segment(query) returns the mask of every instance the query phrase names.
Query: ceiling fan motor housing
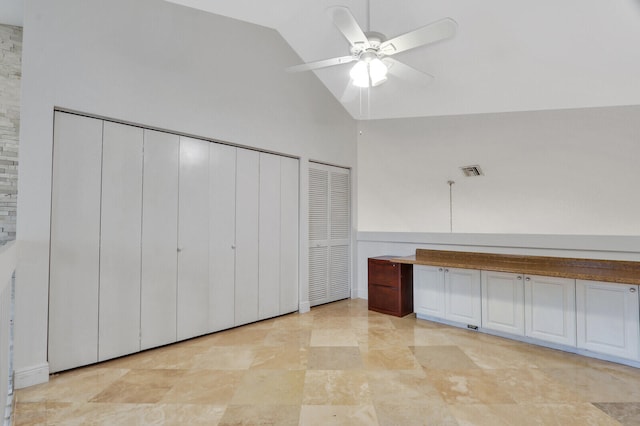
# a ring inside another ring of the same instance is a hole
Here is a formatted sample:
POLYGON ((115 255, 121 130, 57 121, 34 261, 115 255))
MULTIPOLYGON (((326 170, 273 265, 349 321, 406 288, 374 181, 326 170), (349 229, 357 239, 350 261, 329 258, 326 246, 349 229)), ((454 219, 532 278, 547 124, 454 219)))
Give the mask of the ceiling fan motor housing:
MULTIPOLYGON (((368 47, 363 43, 357 43, 351 47, 351 52, 353 56, 361 60, 368 60, 363 55, 370 52, 379 58, 383 56, 383 52, 379 50, 381 44, 386 41, 386 37, 382 34, 377 32, 366 32, 365 35, 369 43, 368 47)), ((370 60, 374 58, 372 56, 370 60)))

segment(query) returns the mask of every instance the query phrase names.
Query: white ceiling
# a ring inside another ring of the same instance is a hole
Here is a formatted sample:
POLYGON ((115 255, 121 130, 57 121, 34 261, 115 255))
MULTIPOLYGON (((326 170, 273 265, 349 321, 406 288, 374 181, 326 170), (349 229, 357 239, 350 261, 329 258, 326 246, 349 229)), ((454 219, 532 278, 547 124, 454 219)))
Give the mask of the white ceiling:
MULTIPOLYGON (((395 58, 436 77, 429 86, 417 87, 393 77, 380 86, 361 93, 352 88, 347 93, 349 64, 316 71, 317 76, 355 118, 389 118, 590 107, 640 104, 640 0, 540 0, 524 2, 504 0, 370 0, 371 30, 381 32, 390 38, 448 16, 459 22, 458 33, 454 39, 399 54, 395 58)), ((276 29, 305 62, 348 55, 348 44, 329 19, 325 11, 328 6, 347 5, 365 31, 367 24, 367 0, 170 0, 168 1, 276 29)), ((0 23, 22 25, 23 0, 2 0, 0 7, 0 23)), ((282 64, 283 69, 294 64, 282 64)))
MULTIPOLYGON (((523 2, 510 0, 370 0, 371 29, 392 37, 448 16, 459 22, 458 33, 452 40, 398 54, 395 58, 436 77, 428 87, 416 87, 392 77, 384 84, 371 90, 371 101, 355 92, 350 101, 342 102, 354 118, 387 118, 551 109, 640 104, 640 0, 540 0, 523 2)), ((348 54, 348 45, 326 14, 326 7, 340 4, 348 7, 366 31, 367 0, 169 0, 173 2, 276 29, 304 61, 314 61, 348 54)), ((342 98, 347 84, 350 64, 316 71, 318 77, 338 99, 342 98)), ((295 64, 282 64, 283 68, 295 64)))

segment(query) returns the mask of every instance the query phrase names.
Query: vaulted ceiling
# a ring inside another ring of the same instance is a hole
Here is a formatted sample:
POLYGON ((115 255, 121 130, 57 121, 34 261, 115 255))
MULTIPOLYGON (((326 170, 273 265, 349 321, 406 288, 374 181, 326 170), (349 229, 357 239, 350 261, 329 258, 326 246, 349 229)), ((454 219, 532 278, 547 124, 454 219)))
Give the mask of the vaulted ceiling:
MULTIPOLYGON (((350 47, 326 14, 326 8, 335 5, 347 6, 365 30, 370 15, 370 29, 393 37, 445 17, 451 17, 459 24, 457 34, 453 39, 398 54, 395 58, 436 77, 430 85, 420 87, 392 77, 385 83, 369 90, 345 92, 349 79, 350 64, 315 71, 318 77, 355 118, 387 118, 551 109, 640 104, 640 0, 541 0, 522 2, 507 0, 370 0, 369 14, 366 0, 168 0, 172 2, 276 29, 305 62, 347 55, 350 47)), ((282 64, 283 68, 295 64, 282 64)))
MULTIPOLYGON (((436 77, 429 85, 417 86, 392 76, 382 85, 369 90, 348 88, 350 64, 314 71, 319 79, 356 119, 365 119, 447 115, 640 104, 640 0, 541 0, 522 2, 510 0, 293 0, 167 0, 174 3, 276 29, 304 62, 349 55, 349 45, 325 13, 328 6, 342 5, 348 7, 363 28, 383 33, 390 38, 446 17, 452 17, 458 24, 458 31, 453 39, 398 54, 394 58, 436 77)), ((4 16, 22 7, 22 0, 5 0, 0 8, 0 22, 9 23, 4 16)), ((225 40, 212 40, 213 49, 225 40)), ((295 64, 286 63, 283 69, 295 64)))

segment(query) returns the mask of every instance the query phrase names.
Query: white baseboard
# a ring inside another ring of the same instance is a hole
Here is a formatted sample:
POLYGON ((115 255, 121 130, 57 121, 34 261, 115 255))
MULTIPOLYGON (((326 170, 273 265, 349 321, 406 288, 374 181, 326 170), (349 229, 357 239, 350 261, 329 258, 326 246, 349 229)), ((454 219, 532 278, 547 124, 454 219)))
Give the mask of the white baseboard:
MULTIPOLYGON (((519 336, 479 327, 469 332, 479 332, 513 340, 545 347, 588 357, 616 363, 638 368, 640 368, 640 362, 615 356, 593 352, 589 350, 578 348, 574 346, 569 346, 540 340, 524 336, 519 336)), ((466 324, 421 314, 416 314, 416 318, 428 321, 436 322, 460 328, 469 329, 466 324)))
POLYGON ((306 313, 310 311, 310 302, 308 301, 304 302, 300 302, 299 305, 299 313, 306 313))
POLYGON ((19 370, 14 371, 14 389, 20 389, 39 384, 48 382, 49 378, 49 367, 48 363, 42 364, 19 370))

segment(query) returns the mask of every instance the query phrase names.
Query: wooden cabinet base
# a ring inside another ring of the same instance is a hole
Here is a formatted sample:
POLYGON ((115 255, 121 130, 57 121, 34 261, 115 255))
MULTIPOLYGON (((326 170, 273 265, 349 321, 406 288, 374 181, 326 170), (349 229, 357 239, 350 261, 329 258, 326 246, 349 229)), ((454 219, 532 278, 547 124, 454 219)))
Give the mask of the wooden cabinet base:
POLYGON ((413 312, 413 265, 403 264, 390 261, 395 256, 381 256, 383 257, 369 258, 368 263, 368 309, 373 311, 400 317, 407 315, 413 312))

